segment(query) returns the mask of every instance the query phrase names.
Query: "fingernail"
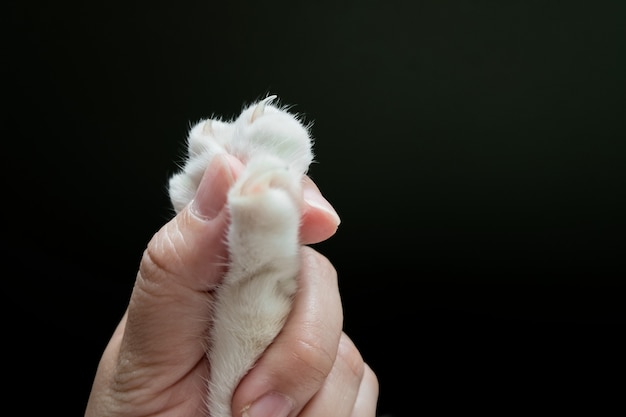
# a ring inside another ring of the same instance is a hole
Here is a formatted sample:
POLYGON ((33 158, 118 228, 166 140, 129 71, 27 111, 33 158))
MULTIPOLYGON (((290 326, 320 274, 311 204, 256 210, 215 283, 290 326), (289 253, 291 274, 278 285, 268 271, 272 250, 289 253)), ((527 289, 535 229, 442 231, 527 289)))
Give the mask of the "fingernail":
POLYGON ((201 180, 190 208, 191 212, 198 217, 204 220, 210 220, 216 217, 222 209, 226 203, 228 189, 234 182, 234 175, 229 161, 227 155, 219 154, 214 156, 206 170, 201 180))
POLYGON ((275 393, 268 393, 250 405, 245 407, 242 411, 242 417, 287 417, 292 410, 294 406, 293 402, 287 397, 281 394, 275 393))
POLYGON ((311 206, 324 211, 330 214, 335 220, 337 225, 339 225, 341 221, 339 216, 332 206, 322 195, 317 187, 312 183, 310 183, 304 187, 303 194, 304 200, 311 206))

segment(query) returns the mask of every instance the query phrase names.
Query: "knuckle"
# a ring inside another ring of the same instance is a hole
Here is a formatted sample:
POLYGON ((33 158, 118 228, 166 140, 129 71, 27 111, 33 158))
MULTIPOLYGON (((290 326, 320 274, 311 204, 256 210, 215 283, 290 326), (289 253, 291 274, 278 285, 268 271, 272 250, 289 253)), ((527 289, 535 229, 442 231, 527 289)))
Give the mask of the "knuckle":
POLYGON ((304 378, 312 381, 316 383, 320 383, 326 379, 330 372, 335 361, 335 353, 329 351, 320 343, 312 339, 300 339, 298 343, 294 344, 291 356, 295 362, 293 369, 296 369, 298 374, 304 378))

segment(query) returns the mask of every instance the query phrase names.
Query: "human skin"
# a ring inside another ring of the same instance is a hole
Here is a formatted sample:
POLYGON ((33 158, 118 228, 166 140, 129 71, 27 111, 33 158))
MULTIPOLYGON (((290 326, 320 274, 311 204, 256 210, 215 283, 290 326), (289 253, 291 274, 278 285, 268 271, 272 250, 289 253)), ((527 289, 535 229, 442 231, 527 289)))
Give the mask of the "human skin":
MULTIPOLYGON (((144 253, 127 310, 106 347, 97 370, 84 417, 120 416, 205 416, 206 381, 210 368, 205 352, 205 343, 210 327, 213 291, 225 272, 227 255, 224 239, 229 216, 225 207, 227 191, 244 168, 241 162, 229 156, 215 158, 207 169, 194 200, 153 236, 144 253)), ((320 242, 333 236, 339 224, 339 217, 309 177, 303 180, 303 210, 301 228, 301 270, 298 280, 299 287, 292 310, 282 331, 238 386, 233 396, 232 407, 234 417, 375 417, 378 395, 378 380, 348 336, 342 330, 343 316, 336 271, 328 259, 307 245, 320 242)))

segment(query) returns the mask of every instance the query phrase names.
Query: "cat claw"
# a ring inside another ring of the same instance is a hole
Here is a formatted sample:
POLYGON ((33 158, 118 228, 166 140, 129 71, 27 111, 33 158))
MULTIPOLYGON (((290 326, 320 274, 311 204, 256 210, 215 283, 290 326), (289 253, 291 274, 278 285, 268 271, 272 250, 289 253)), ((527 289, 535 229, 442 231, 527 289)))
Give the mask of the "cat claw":
POLYGON ((277 98, 277 95, 272 95, 267 97, 263 100, 258 103, 253 112, 251 116, 250 122, 252 123, 253 122, 264 113, 265 109, 265 106, 270 103, 277 98))
POLYGON ((204 123, 203 125, 202 132, 205 135, 207 135, 214 136, 213 123, 212 119, 207 119, 204 123))

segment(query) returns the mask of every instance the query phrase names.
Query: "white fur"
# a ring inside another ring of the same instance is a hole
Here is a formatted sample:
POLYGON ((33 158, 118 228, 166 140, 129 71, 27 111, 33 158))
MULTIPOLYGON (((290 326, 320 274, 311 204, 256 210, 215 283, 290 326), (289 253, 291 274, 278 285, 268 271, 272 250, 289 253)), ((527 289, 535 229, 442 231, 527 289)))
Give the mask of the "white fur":
POLYGON ((285 108, 271 105, 276 96, 271 96, 244 109, 234 121, 210 120, 201 121, 191 128, 188 139, 188 154, 182 171, 172 176, 169 183, 169 193, 174 209, 178 212, 192 200, 206 167, 216 154, 228 153, 237 157, 245 164, 245 169, 228 193, 227 205, 230 215, 230 224, 227 236, 230 260, 229 269, 217 291, 213 326, 207 352, 210 364, 209 393, 207 400, 208 416, 213 417, 231 417, 231 399, 237 384, 280 331, 290 310, 299 267, 299 237, 301 189, 301 180, 313 159, 312 142, 308 126, 285 108))

